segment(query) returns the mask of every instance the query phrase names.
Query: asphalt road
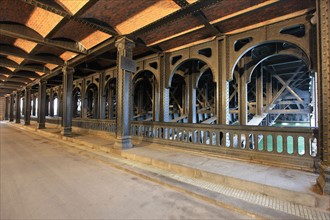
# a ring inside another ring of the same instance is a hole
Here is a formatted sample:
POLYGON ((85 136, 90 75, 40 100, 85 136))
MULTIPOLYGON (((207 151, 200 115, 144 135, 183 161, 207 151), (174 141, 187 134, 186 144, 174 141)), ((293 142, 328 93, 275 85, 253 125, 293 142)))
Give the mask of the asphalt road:
POLYGON ((47 139, 31 132, 16 129, 5 123, 0 123, 1 165, 1 203, 0 207, 1 219, 242 219, 247 217, 213 205, 176 191, 114 168, 106 164, 67 150, 67 147, 53 139, 47 139))

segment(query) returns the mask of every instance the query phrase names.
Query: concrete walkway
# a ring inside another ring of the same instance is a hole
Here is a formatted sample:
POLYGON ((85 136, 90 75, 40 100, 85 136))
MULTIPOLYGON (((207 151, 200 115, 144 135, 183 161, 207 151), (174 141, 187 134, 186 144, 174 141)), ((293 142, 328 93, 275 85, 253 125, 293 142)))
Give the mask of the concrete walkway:
POLYGON ((0 124, 1 143, 0 208, 0 219, 12 219, 248 219, 247 216, 216 206, 144 179, 80 155, 64 143, 60 143, 55 139, 44 138, 34 133, 18 130, 6 124, 0 124))
MULTIPOLYGON (((132 171, 132 167, 149 172, 146 176, 153 174, 163 177, 159 182, 165 182, 170 180, 174 180, 185 184, 182 188, 186 189, 194 186, 190 193, 202 197, 215 203, 220 203, 224 206, 233 207, 237 208, 237 205, 244 207, 241 210, 248 212, 252 215, 265 216, 272 218, 283 213, 283 218, 292 218, 292 216, 308 219, 330 219, 330 200, 329 196, 321 196, 313 191, 316 182, 317 174, 257 164, 250 163, 242 161, 230 160, 214 155, 193 151, 186 150, 144 142, 134 141, 134 148, 128 150, 122 151, 121 157, 114 160, 118 163, 118 167, 127 167, 128 170, 132 171), (215 193, 222 196, 222 200, 209 195, 208 192, 215 193), (200 191, 206 190, 204 194, 200 191), (133 160, 135 164, 130 164, 133 160), (123 160, 125 158, 130 160, 123 160)), ((60 128, 49 124, 45 130, 37 130, 41 135, 63 139, 72 143, 78 148, 94 154, 99 159, 104 160, 114 155, 103 153, 109 152, 115 140, 113 136, 100 132, 93 134, 75 132, 76 135, 70 138, 64 138, 60 136, 60 128)), ((29 126, 18 125, 18 127, 29 130, 36 130, 35 123, 29 126)))

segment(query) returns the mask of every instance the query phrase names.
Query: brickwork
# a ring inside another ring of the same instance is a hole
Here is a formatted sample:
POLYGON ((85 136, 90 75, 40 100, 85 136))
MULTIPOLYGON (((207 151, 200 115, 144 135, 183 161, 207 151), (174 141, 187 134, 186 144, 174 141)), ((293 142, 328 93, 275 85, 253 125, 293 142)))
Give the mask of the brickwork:
MULTIPOLYGON (((15 62, 17 64, 23 63, 21 62, 25 59, 19 57, 11 56, 7 56, 7 60, 8 59, 15 62)), ((14 69, 12 69, 10 70, 14 71, 14 69)))
POLYGON ((22 1, 18 0, 11 0, 9 1, 1 1, 0 8, 1 13, 0 14, 0 21, 9 21, 18 23, 23 24, 25 24, 30 17, 31 13, 33 12, 34 8, 32 5, 24 4, 22 4, 22 1), (13 9, 17 12, 17 9, 19 9, 19 13, 12 13, 13 9))
POLYGON ((81 0, 77 1, 67 0, 57 0, 57 4, 58 3, 64 8, 71 14, 74 14, 89 1, 87 0, 81 0))
POLYGON ((113 27, 121 23, 127 19, 138 13, 142 11, 147 8, 159 1, 155 0, 144 1, 142 5, 140 1, 132 0, 119 1, 117 0, 100 0, 85 13, 81 17, 92 17, 107 23, 113 27))
POLYGON ((39 33, 41 36, 46 37, 52 30, 63 18, 63 17, 54 13, 53 13, 41 8, 35 8, 31 14, 30 17, 25 24, 28 28, 29 27, 39 33))
POLYGON ((115 26, 116 29, 122 34, 128 34, 133 32, 166 16, 180 9, 180 6, 175 3, 176 2, 170 1, 160 1, 148 7, 139 13, 135 14, 131 17, 129 17, 123 22, 115 26))
POLYGON ((4 44, 13 44, 15 41, 15 39, 13 38, 1 35, 0 36, 0 42, 4 44))
POLYGON ((100 31, 96 31, 89 35, 83 39, 82 38, 80 42, 86 49, 90 49, 98 44, 111 37, 112 36, 108 34, 100 31))
POLYGON ((13 45, 23 50, 28 53, 30 53, 37 44, 37 43, 32 42, 25 40, 21 39, 17 39, 13 45))
POLYGON ((202 10, 206 16, 208 20, 212 21, 220 17, 226 16, 235 12, 239 10, 243 10, 244 9, 252 6, 258 4, 265 2, 267 0, 255 0, 251 1, 241 0, 237 0, 233 1, 230 1, 230 2, 229 6, 227 1, 221 1, 215 4, 208 8, 202 10))
POLYGON ((48 46, 44 46, 39 48, 38 49, 36 52, 36 54, 41 53, 49 53, 50 50, 52 54, 56 56, 58 56, 64 53, 65 51, 64 49, 58 48, 53 47, 53 48, 48 46))
POLYGON ((245 16, 243 20, 239 19, 231 19, 227 21, 221 22, 218 26, 222 32, 226 33, 227 32, 254 24, 263 22, 265 17, 267 17, 270 21, 270 19, 278 17, 298 11, 302 10, 309 7, 311 8, 315 7, 315 3, 312 1, 308 0, 304 1, 299 1, 296 0, 288 2, 288 6, 284 7, 282 6, 284 5, 276 4, 271 6, 259 12, 258 16, 255 15, 255 13, 251 13, 245 16))
POLYGON ((207 38, 212 36, 212 32, 208 29, 207 28, 203 28, 201 31, 197 32, 192 32, 186 35, 181 36, 172 40, 161 43, 160 46, 163 50, 168 50, 177 47, 187 44, 195 42, 202 38, 207 38))
POLYGON ((83 28, 81 28, 81 23, 72 20, 70 21, 52 36, 54 38, 59 38, 64 37, 75 41, 79 41, 85 38, 91 34, 95 31, 93 28, 87 26, 83 28), (78 31, 72 31, 74 30, 80 30, 78 31))
MULTIPOLYGON (((114 47, 115 37, 119 34, 134 34, 128 38, 135 39, 141 38, 147 45, 151 45, 164 51, 209 38, 221 33, 242 27, 250 24, 261 23, 274 17, 303 9, 313 9, 315 1, 311 0, 302 1, 298 0, 287 1, 269 0, 256 0, 252 1, 240 0, 208 0, 202 1, 190 0, 186 2, 195 4, 182 6, 186 3, 181 4, 172 0, 150 0, 141 2, 134 0, 106 0, 92 1, 82 0, 78 1, 66 0, 48 1, 26 0, 1 0, 0 9, 0 21, 7 24, 0 37, 0 42, 4 44, 13 45, 26 51, 29 55, 46 54, 53 55, 73 65, 79 60, 87 66, 91 62, 97 62, 97 70, 109 68, 110 64, 100 64, 99 61, 93 60, 93 55, 89 58, 78 55, 87 53, 86 49, 94 53, 97 45, 99 45, 97 53, 102 54, 107 50, 102 46, 109 44, 108 50, 114 47), (42 36, 31 35, 19 25, 24 25, 42 36), (219 22, 223 17, 225 21, 220 22, 219 31, 211 26, 219 22), (55 39, 63 41, 60 43, 53 43, 55 39), (43 44, 41 37, 45 38, 43 44)), ((139 58, 156 51, 153 48, 143 46, 146 48, 136 48, 133 55, 139 58)), ((60 71, 61 67, 53 64, 50 58, 40 62, 53 71, 56 76, 60 71)), ((24 65, 33 60, 33 56, 23 58, 12 59, 19 64, 24 65)), ((76 73, 82 75, 91 74, 93 68, 87 69, 76 73)), ((106 56, 115 56, 116 52, 108 51, 106 56)), ((44 75, 37 69, 39 76, 44 75)))
POLYGON ((157 28, 157 31, 152 31, 144 34, 140 36, 147 44, 152 43, 156 41, 164 38, 169 37, 179 32, 182 32, 191 29, 196 26, 202 25, 201 21, 199 20, 195 17, 191 15, 182 18, 176 21, 163 26, 159 28, 157 28), (180 25, 177 24, 180 23, 180 25))

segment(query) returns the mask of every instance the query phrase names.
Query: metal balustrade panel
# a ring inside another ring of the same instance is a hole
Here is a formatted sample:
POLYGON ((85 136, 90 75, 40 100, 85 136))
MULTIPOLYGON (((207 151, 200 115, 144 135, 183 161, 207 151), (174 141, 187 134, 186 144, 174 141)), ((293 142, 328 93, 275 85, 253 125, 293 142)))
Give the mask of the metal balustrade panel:
POLYGON ((283 132, 283 128, 277 127, 245 126, 217 125, 192 124, 186 123, 172 123, 133 121, 131 123, 133 136, 140 136, 140 131, 148 139, 153 139, 152 141, 181 147, 222 153, 240 158, 248 159, 252 157, 255 161, 259 159, 264 161, 271 162, 272 160, 278 164, 291 162, 301 164, 309 164, 311 167, 315 160, 319 159, 319 152, 317 152, 317 130, 313 128, 286 128, 283 132), (304 157, 308 162, 307 163, 302 161, 304 157))

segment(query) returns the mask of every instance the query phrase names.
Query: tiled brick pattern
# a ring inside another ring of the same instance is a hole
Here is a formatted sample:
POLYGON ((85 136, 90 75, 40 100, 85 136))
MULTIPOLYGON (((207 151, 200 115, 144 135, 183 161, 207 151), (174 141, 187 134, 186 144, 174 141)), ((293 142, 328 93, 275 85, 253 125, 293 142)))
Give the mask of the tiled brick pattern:
POLYGON ((212 36, 213 33, 208 29, 207 28, 203 28, 201 31, 195 32, 190 33, 179 37, 168 41, 160 44, 159 46, 164 50, 168 50, 174 48, 187 44, 192 43, 201 39, 204 39, 212 36))
POLYGON ((0 42, 3 44, 12 44, 16 41, 14 40, 16 39, 12 38, 6 36, 0 35, 0 42))
POLYGON ((65 61, 66 61, 76 56, 78 54, 68 51, 65 52, 60 55, 60 57, 61 59, 65 61))
POLYGON ((206 9, 202 10, 210 22, 211 21, 220 18, 233 13, 237 11, 242 10, 257 4, 265 2, 267 0, 225 0, 218 3, 217 3, 206 9))
POLYGON ((181 8, 177 4, 172 1, 160 1, 155 4, 151 6, 146 8, 141 12, 132 16, 133 17, 128 17, 125 21, 115 26, 116 29, 122 34, 128 34, 133 32, 139 29, 160 19, 180 9, 181 8))
POLYGON ((140 36, 147 44, 149 44, 164 38, 169 37, 173 35, 187 30, 197 26, 202 25, 201 21, 195 17, 191 15, 187 15, 189 16, 184 17, 181 19, 165 25, 158 28, 150 32, 144 34, 140 36))
POLYGON ((45 10, 41 8, 35 8, 33 12, 31 13, 30 18, 26 21, 25 26, 29 27, 39 33, 41 36, 46 37, 51 31, 63 18, 63 17, 54 13, 45 10))
POLYGON ((239 17, 235 19, 231 19, 227 21, 221 22, 218 26, 219 29, 223 32, 227 32, 247 26, 268 20, 291 13, 308 8, 309 7, 313 7, 314 5, 313 1, 311 0, 302 1, 296 0, 291 0, 293 1, 288 1, 284 8, 282 4, 276 4, 268 7, 268 8, 259 11, 257 16, 256 17, 256 13, 248 13, 250 14, 244 16, 244 19, 239 18, 239 17))
POLYGON ((63 49, 58 48, 54 47, 44 46, 39 48, 37 48, 39 49, 35 51, 35 54, 50 53, 56 56, 58 56, 64 53, 66 51, 63 49))
POLYGON ((100 31, 96 31, 94 32, 83 39, 80 40, 80 43, 87 49, 89 49, 102 42, 107 39, 111 37, 111 35, 105 33, 100 31))
POLYGON ((30 41, 29 41, 21 39, 16 39, 16 40, 13 45, 25 51, 25 52, 30 53, 35 46, 38 44, 30 41))
POLYGON ((34 11, 34 7, 30 5, 26 4, 19 0, 0 0, 0 21, 9 21, 18 23, 23 24, 25 24, 30 17, 31 13, 34 11))
POLYGON ((80 0, 76 1, 70 0, 54 0, 71 14, 73 15, 77 13, 76 12, 88 2, 88 0, 80 0))
POLYGON ((9 59, 13 61, 17 64, 19 64, 25 59, 17 57, 13 56, 7 56, 7 59, 9 59))
POLYGON ((54 38, 65 38, 70 39, 77 42, 85 38, 91 34, 95 31, 93 28, 86 26, 82 27, 82 24, 76 21, 71 20, 66 24, 58 31, 51 37, 54 38))
POLYGON ((126 1, 118 0, 99 0, 98 2, 80 17, 85 18, 91 17, 102 21, 109 24, 110 26, 114 27, 121 23, 127 19, 142 11, 146 8, 158 2, 160 0, 151 0, 143 1, 143 5, 140 1, 132 0, 124 0, 126 1))

